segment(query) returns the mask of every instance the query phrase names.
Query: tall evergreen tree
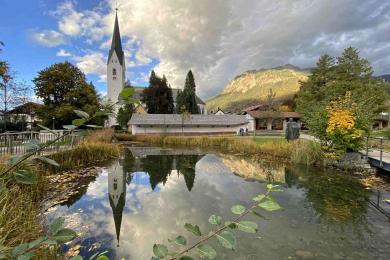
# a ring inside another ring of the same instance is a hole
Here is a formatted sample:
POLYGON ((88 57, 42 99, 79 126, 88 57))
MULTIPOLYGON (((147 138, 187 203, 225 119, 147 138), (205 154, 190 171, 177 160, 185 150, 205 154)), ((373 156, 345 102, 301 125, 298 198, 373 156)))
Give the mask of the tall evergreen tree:
POLYGON ((149 87, 144 90, 142 96, 142 100, 147 106, 148 113, 153 114, 171 114, 174 112, 174 108, 172 90, 168 87, 168 83, 164 74, 163 78, 158 77, 154 71, 152 71, 149 81, 149 87))
POLYGON ((297 99, 297 110, 303 114, 303 118, 306 124, 313 133, 322 140, 326 139, 327 134, 326 130, 328 114, 326 109, 332 101, 345 97, 347 93, 351 93, 351 100, 356 106, 356 124, 358 128, 368 132, 370 131, 373 121, 377 117, 378 113, 385 109, 385 102, 388 98, 388 85, 372 76, 373 73, 372 68, 366 59, 361 58, 357 49, 351 47, 344 50, 341 56, 335 59, 327 55, 322 56, 306 82, 302 82, 301 86, 297 99))
POLYGON ((199 109, 196 100, 196 87, 194 77, 192 71, 190 70, 187 74, 185 82, 185 85, 182 94, 181 101, 180 99, 181 104, 178 103, 180 102, 177 102, 179 110, 184 106, 186 111, 192 114, 199 114, 199 109))

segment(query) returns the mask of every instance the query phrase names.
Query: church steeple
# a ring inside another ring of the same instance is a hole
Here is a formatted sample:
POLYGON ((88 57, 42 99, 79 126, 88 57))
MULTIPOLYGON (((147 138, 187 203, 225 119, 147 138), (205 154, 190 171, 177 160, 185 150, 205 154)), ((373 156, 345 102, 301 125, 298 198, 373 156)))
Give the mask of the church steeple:
POLYGON ((124 57, 124 53, 122 48, 120 31, 119 26, 118 17, 117 13, 118 9, 116 9, 116 13, 114 29, 112 38, 112 42, 111 47, 108 58, 108 62, 109 62, 113 54, 115 51, 118 58, 120 64, 123 65, 124 57))

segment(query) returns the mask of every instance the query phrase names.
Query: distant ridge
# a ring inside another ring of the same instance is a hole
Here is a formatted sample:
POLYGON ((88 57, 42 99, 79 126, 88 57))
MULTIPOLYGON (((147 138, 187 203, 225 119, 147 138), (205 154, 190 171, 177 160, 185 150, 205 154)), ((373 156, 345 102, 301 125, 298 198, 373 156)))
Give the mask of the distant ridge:
POLYGON ((227 111, 238 112, 251 105, 258 104, 266 99, 269 89, 272 89, 276 94, 276 99, 291 99, 298 91, 300 86, 299 82, 307 80, 309 73, 309 69, 302 69, 296 66, 289 64, 268 69, 248 70, 237 76, 227 84, 221 93, 206 102, 208 111, 215 111, 219 108, 227 111))

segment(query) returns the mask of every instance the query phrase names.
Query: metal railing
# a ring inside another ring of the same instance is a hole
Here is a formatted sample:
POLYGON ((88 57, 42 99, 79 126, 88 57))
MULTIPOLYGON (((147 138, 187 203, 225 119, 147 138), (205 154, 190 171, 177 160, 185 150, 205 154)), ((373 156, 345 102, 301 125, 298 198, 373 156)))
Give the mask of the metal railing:
POLYGON ((380 167, 383 167, 384 160, 383 155, 386 151, 390 153, 390 139, 381 137, 366 137, 365 150, 365 154, 366 158, 370 157, 370 152, 379 152, 379 159, 378 157, 380 167))
POLYGON ((58 130, 54 133, 47 131, 40 131, 38 132, 34 131, 22 132, 10 133, 6 133, 0 134, 0 154, 20 154, 28 152, 28 145, 30 142, 39 141, 39 143, 46 143, 52 141, 57 137, 65 135, 60 141, 45 148, 45 152, 53 152, 66 149, 70 149, 80 141, 84 137, 77 131, 72 134, 66 134, 70 130, 58 130))

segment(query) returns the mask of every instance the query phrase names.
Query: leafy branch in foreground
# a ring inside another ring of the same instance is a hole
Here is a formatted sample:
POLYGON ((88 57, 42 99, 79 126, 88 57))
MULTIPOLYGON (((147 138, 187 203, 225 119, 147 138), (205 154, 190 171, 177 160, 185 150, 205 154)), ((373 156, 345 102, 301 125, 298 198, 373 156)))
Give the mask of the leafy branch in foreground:
MULTIPOLYGON (((48 164, 58 167, 60 165, 52 159, 38 155, 48 147, 57 143, 67 136, 74 134, 74 131, 84 125, 90 128, 101 128, 101 126, 86 124, 96 117, 105 116, 113 113, 115 104, 103 104, 103 109, 91 116, 86 112, 79 110, 73 110, 80 118, 73 120, 71 125, 64 125, 63 127, 70 131, 62 135, 44 126, 39 125, 43 129, 52 133, 55 137, 52 141, 41 143, 40 140, 33 139, 26 145, 27 149, 27 153, 20 155, 13 155, 7 162, 7 166, 0 174, 0 193, 8 192, 7 186, 13 179, 18 183, 30 185, 38 183, 39 178, 36 173, 28 169, 20 169, 23 162, 37 155, 36 159, 48 164)), ((33 251, 44 245, 56 245, 71 241, 78 235, 72 229, 62 228, 65 219, 60 218, 53 221, 48 228, 48 234, 28 243, 21 244, 15 247, 8 247, 4 245, 5 238, 0 238, 0 259, 20 259, 27 260, 35 256, 33 251)), ((122 98, 122 103, 126 103, 135 102, 132 98, 134 91, 133 89, 125 89, 120 94, 122 98)), ((93 255, 90 259, 104 260, 108 259, 104 252, 93 255)), ((72 259, 82 259, 82 256, 77 256, 72 259)))
POLYGON ((215 228, 210 231, 209 234, 202 237, 202 233, 199 226, 188 223, 184 224, 184 228, 193 235, 199 237, 198 241, 191 245, 187 245, 187 240, 184 236, 179 235, 174 239, 169 239, 168 241, 176 246, 187 246, 180 251, 174 251, 170 252, 167 246, 163 244, 154 244, 153 249, 154 256, 150 260, 165 259, 173 260, 177 259, 182 260, 189 260, 194 259, 187 254, 196 248, 199 256, 203 258, 212 259, 216 258, 217 253, 214 248, 206 243, 209 240, 215 237, 220 244, 225 248, 232 250, 236 250, 237 241, 236 237, 232 231, 236 229, 248 233, 256 233, 258 230, 258 226, 256 222, 242 220, 246 215, 250 213, 265 219, 267 219, 255 210, 257 208, 261 208, 267 211, 273 211, 278 210, 282 207, 270 196, 270 192, 282 191, 277 185, 267 184, 267 192, 252 199, 257 202, 248 208, 241 205, 236 205, 231 208, 232 213, 239 215, 231 221, 225 221, 222 225, 222 217, 215 215, 211 215, 207 221, 215 228))

